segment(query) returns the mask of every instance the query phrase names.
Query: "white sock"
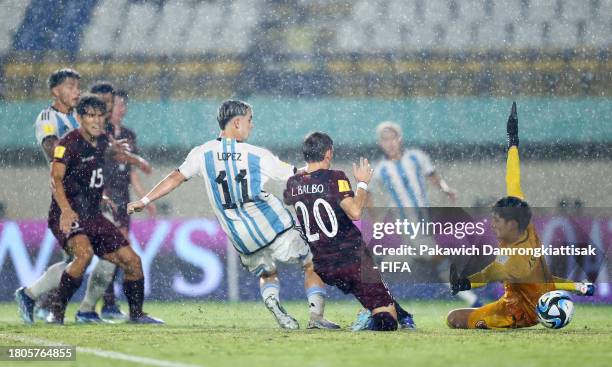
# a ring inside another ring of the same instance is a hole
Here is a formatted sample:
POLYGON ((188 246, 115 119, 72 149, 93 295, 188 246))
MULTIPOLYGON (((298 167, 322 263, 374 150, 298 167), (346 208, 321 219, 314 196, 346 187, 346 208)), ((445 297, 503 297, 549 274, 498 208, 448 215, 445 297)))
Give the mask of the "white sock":
POLYGON ((324 288, 317 286, 313 286, 306 290, 309 305, 310 317, 319 318, 323 317, 325 305, 326 290, 324 288))
POLYGON ((462 291, 457 294, 458 297, 467 303, 470 307, 478 300, 478 296, 472 291, 462 291))
POLYGON ((97 302, 103 295, 108 286, 113 279, 116 265, 105 260, 99 260, 89 278, 87 285, 86 293, 79 307, 79 311, 84 312, 91 312, 95 311, 95 306, 97 302))
POLYGON ((278 282, 266 282, 261 285, 260 286, 260 291, 262 298, 264 301, 271 296, 275 298, 276 300, 280 300, 279 294, 280 286, 278 282))
POLYGON ((58 287, 60 282, 61 276, 64 271, 68 265, 68 263, 62 261, 48 267, 46 271, 42 274, 40 278, 34 282, 31 286, 26 288, 26 294, 30 297, 35 300, 39 298, 42 295, 58 287))

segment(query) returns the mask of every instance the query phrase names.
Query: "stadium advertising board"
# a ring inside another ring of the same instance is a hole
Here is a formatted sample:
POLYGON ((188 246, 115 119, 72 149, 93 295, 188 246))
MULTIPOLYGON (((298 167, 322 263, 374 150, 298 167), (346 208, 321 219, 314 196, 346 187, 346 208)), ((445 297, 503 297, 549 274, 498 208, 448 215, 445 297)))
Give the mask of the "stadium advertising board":
MULTIPOLYGON (((227 248, 227 238, 214 218, 135 220, 131 228, 130 238, 132 245, 141 257, 146 280, 145 289, 148 298, 166 300, 189 298, 223 300, 228 299, 227 248)), ((590 275, 596 277, 599 284, 595 300, 608 302, 612 301, 612 295, 609 288, 607 254, 612 238, 612 217, 597 215, 572 220, 569 216, 541 215, 533 219, 542 243, 557 247, 565 243, 587 243, 596 248, 597 257, 565 256, 547 256, 547 261, 552 271, 577 279, 590 275)), ((47 266, 62 258, 59 249, 44 220, 0 221, 0 276, 3 280, 0 284, 0 299, 9 300, 18 286, 32 283, 43 273, 47 266)), ((417 284, 421 287, 425 284, 441 288, 440 279, 419 270, 419 245, 415 244, 417 262, 408 264, 412 267, 411 273, 402 272, 402 266, 389 266, 381 271, 394 288, 400 283, 417 284)), ((409 247, 411 242, 395 234, 386 234, 373 221, 361 224, 365 239, 376 255, 381 252, 381 242, 385 248, 409 247)), ((240 298, 257 299, 256 279, 238 266, 240 298)), ((440 248, 465 247, 466 236, 436 236, 435 240, 440 248)), ((303 295, 300 287, 286 287, 283 296, 290 299, 300 299, 303 295)), ((293 267, 280 269, 288 275, 284 279, 294 279, 300 282, 300 272, 293 267)), ((481 240, 496 244, 489 225, 484 225, 481 240)), ((399 287, 395 291, 399 298, 410 297, 414 294, 406 287, 399 287)), ((493 260, 481 245, 481 261, 493 260)), ((439 292, 425 292, 429 297, 440 296, 439 292)), ((387 218, 387 222, 396 222, 397 216, 391 214, 392 221, 387 218)), ((402 263, 405 257, 399 256, 394 262, 402 263)), ((377 255, 378 262, 390 260, 377 255)), ((462 262, 460 255, 452 261, 462 262)), ((470 266, 479 266, 475 261, 470 266)))

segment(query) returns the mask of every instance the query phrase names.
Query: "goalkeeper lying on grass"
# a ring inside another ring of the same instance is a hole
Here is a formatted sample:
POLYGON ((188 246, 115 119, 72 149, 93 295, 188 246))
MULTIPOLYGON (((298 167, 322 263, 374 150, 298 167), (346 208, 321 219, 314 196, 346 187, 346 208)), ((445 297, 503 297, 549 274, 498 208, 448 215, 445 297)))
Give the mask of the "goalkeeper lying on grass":
MULTIPOLYGON (((594 285, 590 283, 576 283, 572 281, 555 277, 550 274, 544 257, 534 257, 530 255, 513 255, 509 256, 498 256, 496 260, 479 272, 466 277, 459 274, 455 266, 451 264, 450 275, 450 283, 453 294, 474 288, 481 287, 491 282, 503 281, 505 293, 499 300, 479 308, 455 309, 447 315, 447 324, 452 328, 472 329, 476 328, 485 329, 530 327, 537 324, 536 304, 540 296, 555 289, 571 291, 590 297, 594 292, 594 285)), ((532 213, 530 207, 524 200, 520 185, 520 169, 518 149, 519 142, 518 133, 518 121, 515 102, 513 103, 511 113, 507 122, 508 148, 506 180, 507 196, 497 201, 493 208, 492 227, 498 240, 500 248, 516 247, 531 248, 542 247, 534 226, 530 221, 532 213)))

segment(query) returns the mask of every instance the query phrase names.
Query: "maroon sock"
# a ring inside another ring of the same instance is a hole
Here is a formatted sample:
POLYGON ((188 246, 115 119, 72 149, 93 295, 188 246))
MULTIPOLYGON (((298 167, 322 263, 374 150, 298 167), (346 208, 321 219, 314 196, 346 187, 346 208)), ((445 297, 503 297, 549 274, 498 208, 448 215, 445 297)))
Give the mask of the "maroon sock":
POLYGON ((52 306, 52 310, 54 314, 57 319, 63 320, 64 315, 67 304, 70 299, 79 288, 82 282, 82 278, 75 278, 71 276, 64 270, 61 277, 59 286, 57 290, 57 296, 52 306))
POLYGON ((144 278, 138 280, 132 281, 125 280, 123 283, 123 289, 129 305, 130 316, 131 320, 139 317, 143 314, 142 308, 144 300, 144 278))
POLYGON ((111 282, 108 286, 103 296, 103 307, 110 307, 115 306, 115 301, 116 299, 114 289, 114 283, 117 273, 118 266, 115 270, 112 281, 111 282))

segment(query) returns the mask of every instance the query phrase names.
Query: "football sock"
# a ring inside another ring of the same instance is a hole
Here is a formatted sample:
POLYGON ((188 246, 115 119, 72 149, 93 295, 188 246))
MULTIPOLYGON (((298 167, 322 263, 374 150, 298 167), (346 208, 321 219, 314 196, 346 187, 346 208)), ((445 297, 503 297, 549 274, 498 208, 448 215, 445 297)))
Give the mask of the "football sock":
POLYGON ((110 283, 110 286, 113 286, 112 282, 114 278, 115 271, 117 267, 116 265, 108 261, 100 260, 94 268, 89 278, 85 295, 79 307, 79 311, 84 312, 91 312, 95 311, 95 306, 97 302, 102 296, 110 283))
POLYGON ((133 319, 137 318, 143 315, 142 307, 144 300, 144 278, 132 281, 124 280, 123 285, 123 289, 129 305, 130 318, 133 319))
POLYGON ((457 293, 457 297, 458 297, 464 301, 469 305, 471 306, 475 304, 478 299, 478 296, 472 291, 465 291, 457 293))
POLYGON ((61 275, 57 296, 57 301, 53 303, 52 310, 54 314, 58 319, 63 321, 64 312, 67 304, 70 299, 79 288, 82 282, 82 278, 75 278, 70 275, 65 271, 61 275))
POLYGON ((33 299, 38 299, 42 295, 58 287, 61 278, 64 271, 68 264, 63 261, 52 265, 43 273, 41 277, 37 280, 29 287, 27 287, 25 291, 28 296, 33 299))
POLYGON ((309 305, 310 317, 323 317, 325 305, 326 290, 323 287, 314 286, 307 289, 306 292, 308 300, 309 305))
POLYGON ((260 285, 260 291, 262 298, 264 301, 271 296, 280 301, 279 292, 280 287, 279 282, 275 281, 271 281, 273 282, 266 282, 260 285))
POLYGON ((115 297, 114 286, 114 281, 116 277, 118 271, 118 267, 115 267, 112 276, 104 293, 103 298, 103 305, 106 307, 111 306, 115 306, 116 296, 115 297))
POLYGON ((386 312, 379 312, 379 313, 372 315, 367 329, 374 331, 392 331, 397 330, 398 326, 397 322, 390 313, 386 312))

